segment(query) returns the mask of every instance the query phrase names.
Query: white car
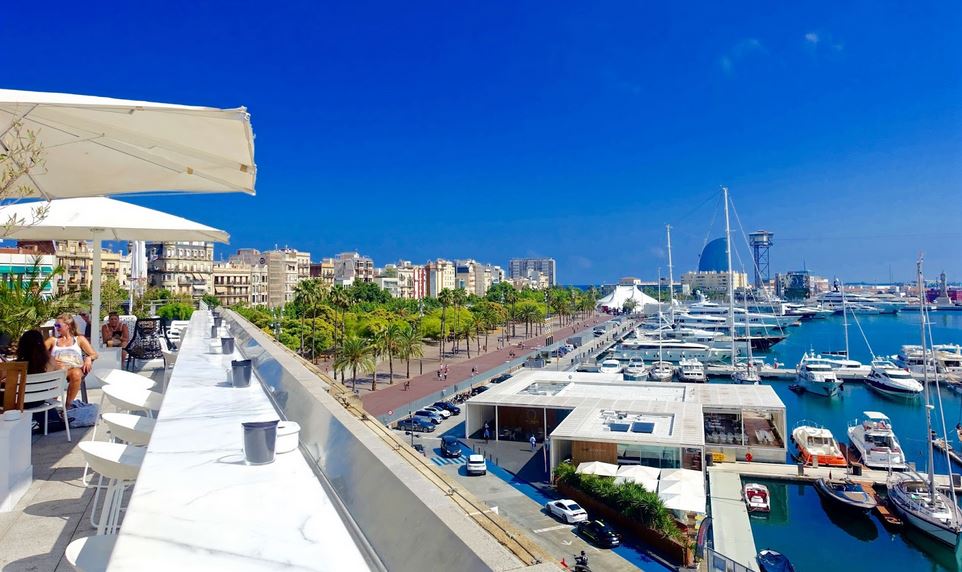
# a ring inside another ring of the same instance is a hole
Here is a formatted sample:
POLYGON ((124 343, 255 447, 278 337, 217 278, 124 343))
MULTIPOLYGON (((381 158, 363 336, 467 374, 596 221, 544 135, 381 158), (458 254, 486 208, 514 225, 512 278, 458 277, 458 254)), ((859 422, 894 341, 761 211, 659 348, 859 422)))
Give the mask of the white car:
POLYGON ((582 507, 572 500, 566 499, 562 499, 546 503, 545 508, 550 514, 570 524, 587 521, 588 517, 587 513, 582 507))
POLYGON ((476 474, 481 475, 485 475, 487 471, 485 459, 481 454, 470 454, 466 464, 466 472, 470 475, 476 474))
POLYGON ((427 406, 423 409, 430 411, 439 415, 446 419, 451 416, 451 412, 437 407, 431 406, 427 406))

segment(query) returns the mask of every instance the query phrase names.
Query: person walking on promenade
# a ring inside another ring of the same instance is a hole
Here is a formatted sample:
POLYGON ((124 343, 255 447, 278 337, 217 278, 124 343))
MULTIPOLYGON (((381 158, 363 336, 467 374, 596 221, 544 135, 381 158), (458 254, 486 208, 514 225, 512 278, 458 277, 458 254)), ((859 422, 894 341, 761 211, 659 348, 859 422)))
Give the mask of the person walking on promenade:
POLYGON ((473 377, 478 375, 478 371, 476 367, 472 367, 471 372, 471 376, 473 377))
POLYGON ((490 432, 487 422, 484 427, 483 436, 485 443, 488 443, 490 438, 490 432))
POLYGON ((531 435, 529 441, 531 448, 531 452, 535 452, 536 446, 537 441, 534 435, 531 435))

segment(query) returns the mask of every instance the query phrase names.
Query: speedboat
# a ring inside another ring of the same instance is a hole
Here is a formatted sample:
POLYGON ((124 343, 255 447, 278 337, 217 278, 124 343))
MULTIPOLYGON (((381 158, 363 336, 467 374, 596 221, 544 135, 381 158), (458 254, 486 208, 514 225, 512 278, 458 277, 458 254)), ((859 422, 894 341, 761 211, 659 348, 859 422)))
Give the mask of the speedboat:
POLYGON ((670 381, 674 375, 675 368, 671 363, 664 361, 657 361, 652 363, 648 373, 651 380, 658 381, 670 381))
POLYGON ((906 473, 893 473, 888 480, 888 497, 890 503, 904 520, 921 531, 949 546, 956 547, 962 532, 962 510, 950 499, 946 495, 931 487, 929 482, 915 471, 906 473))
POLYGON ((862 463, 870 468, 885 470, 901 470, 906 468, 906 459, 899 442, 893 431, 891 422, 887 416, 880 412, 872 411, 865 411, 865 420, 848 428, 848 436, 853 449, 860 459, 862 463))
POLYGON ((866 379, 867 386, 880 393, 891 396, 914 398, 921 394, 923 390, 922 384, 918 381, 906 370, 900 368, 890 361, 883 359, 877 359, 872 362, 871 370, 866 379))
POLYGON ((624 374, 630 376, 642 378, 648 375, 648 369, 643 360, 636 358, 631 358, 624 369, 624 374))
POLYGON ((796 368, 798 386, 814 394, 829 397, 835 396, 841 387, 843 382, 838 379, 834 371, 829 365, 819 362, 806 353, 796 368))
POLYGON ((756 558, 761 572, 796 572, 789 559, 780 553, 773 550, 763 549, 758 554, 756 558))
POLYGON ((806 465, 841 467, 847 467, 848 463, 830 430, 816 425, 799 425, 792 432, 791 437, 798 449, 800 457, 806 465))
POLYGON ((621 373, 623 368, 621 362, 617 360, 613 359, 607 359, 602 361, 597 370, 601 373, 605 373, 614 374, 621 373))
POLYGON ((815 484, 816 492, 825 499, 845 508, 853 509, 864 512, 875 508, 877 502, 874 497, 867 492, 858 484, 847 478, 841 479, 833 479, 831 477, 818 479, 815 484))
POLYGON ((763 485, 756 483, 746 483, 743 488, 743 499, 749 513, 770 513, 770 497, 768 489, 763 485))
POLYGON ((736 363, 732 375, 733 381, 740 384, 759 384, 761 379, 760 376, 760 364, 754 360, 749 360, 736 363))
POLYGON ((702 363, 695 359, 688 358, 680 361, 676 370, 679 380, 683 382, 693 382, 700 383, 706 381, 705 369, 702 363))

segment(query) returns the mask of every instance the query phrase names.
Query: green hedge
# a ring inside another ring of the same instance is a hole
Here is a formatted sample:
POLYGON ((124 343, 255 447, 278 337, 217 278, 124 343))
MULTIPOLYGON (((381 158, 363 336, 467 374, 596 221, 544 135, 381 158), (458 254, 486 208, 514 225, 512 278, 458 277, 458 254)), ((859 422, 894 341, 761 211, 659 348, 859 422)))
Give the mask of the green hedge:
POLYGON ((648 491, 639 484, 628 482, 615 485, 614 478, 591 475, 576 474, 576 468, 570 463, 566 462, 559 465, 554 471, 557 481, 578 489, 629 518, 639 521, 647 527, 660 532, 675 540, 681 540, 685 538, 670 510, 666 507, 655 491, 648 491))

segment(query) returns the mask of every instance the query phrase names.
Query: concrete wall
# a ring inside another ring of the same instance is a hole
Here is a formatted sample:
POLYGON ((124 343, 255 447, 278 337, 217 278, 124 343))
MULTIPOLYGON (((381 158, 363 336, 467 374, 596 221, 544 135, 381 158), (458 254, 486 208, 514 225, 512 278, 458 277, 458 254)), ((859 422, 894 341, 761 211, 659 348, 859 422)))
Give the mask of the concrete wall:
POLYGON ((239 347, 245 356, 253 360, 255 372, 282 418, 295 421, 301 425, 300 440, 301 450, 341 506, 344 519, 354 527, 359 544, 368 546, 372 557, 371 568, 395 571, 454 570, 511 570, 524 567, 515 557, 475 523, 436 486, 430 483, 386 443, 327 394, 327 384, 262 332, 234 312, 226 311, 226 316, 239 347))

